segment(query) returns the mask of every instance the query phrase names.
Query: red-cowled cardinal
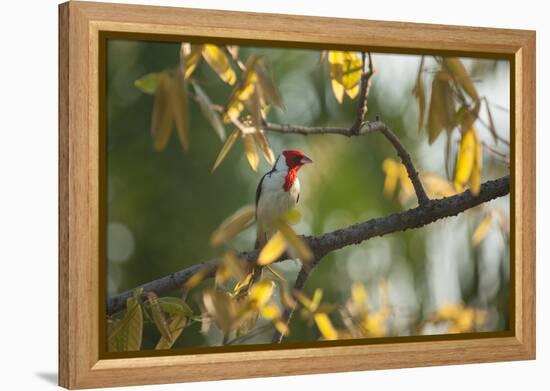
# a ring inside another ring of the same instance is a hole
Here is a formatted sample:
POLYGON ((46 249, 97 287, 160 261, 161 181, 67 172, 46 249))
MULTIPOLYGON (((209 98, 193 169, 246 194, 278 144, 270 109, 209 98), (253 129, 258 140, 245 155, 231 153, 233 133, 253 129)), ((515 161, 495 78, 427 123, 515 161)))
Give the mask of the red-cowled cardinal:
POLYGON ((284 217, 286 213, 295 207, 300 197, 300 183, 298 177, 298 172, 302 166, 313 161, 302 152, 295 150, 285 150, 278 156, 273 168, 262 177, 258 185, 256 193, 256 212, 257 232, 255 248, 262 248, 271 236, 277 232, 277 222, 284 217))

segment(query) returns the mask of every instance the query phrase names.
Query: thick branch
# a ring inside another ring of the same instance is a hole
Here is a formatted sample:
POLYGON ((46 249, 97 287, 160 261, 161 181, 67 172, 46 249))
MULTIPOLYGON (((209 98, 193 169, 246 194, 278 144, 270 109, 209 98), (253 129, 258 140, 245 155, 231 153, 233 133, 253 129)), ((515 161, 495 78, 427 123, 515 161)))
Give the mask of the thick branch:
MULTIPOLYGON (((320 259, 328 253, 353 244, 357 244, 374 237, 424 226, 443 218, 457 215, 462 212, 496 198, 504 196, 509 193, 509 177, 505 176, 499 179, 485 182, 481 186, 480 193, 475 197, 469 190, 457 195, 436 200, 432 200, 425 204, 409 210, 369 220, 344 228, 315 237, 305 236, 304 238, 314 253, 316 259, 320 259)), ((213 276, 217 267, 217 259, 195 265, 159 279, 141 285, 145 292, 152 291, 159 295, 163 294, 180 287, 194 275, 199 272, 205 272, 207 277, 213 276)), ((107 314, 111 315, 123 309, 127 298, 132 297, 133 289, 107 299, 107 314)), ((239 253, 241 258, 251 263, 255 263, 258 255, 258 250, 239 253)), ((285 253, 278 261, 289 259, 285 253)))

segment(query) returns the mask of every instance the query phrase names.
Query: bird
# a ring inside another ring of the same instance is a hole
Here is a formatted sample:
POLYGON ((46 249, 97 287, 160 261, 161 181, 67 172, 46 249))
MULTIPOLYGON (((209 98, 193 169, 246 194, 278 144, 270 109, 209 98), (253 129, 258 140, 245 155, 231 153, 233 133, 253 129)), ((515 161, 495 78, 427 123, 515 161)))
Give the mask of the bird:
POLYGON ((298 178, 298 173, 304 165, 312 163, 312 160, 301 151, 297 150, 284 150, 278 156, 271 170, 263 175, 259 182, 256 192, 256 218, 257 232, 256 236, 255 249, 261 249, 266 243, 277 231, 278 222, 291 210, 295 208, 299 200, 300 194, 300 182, 298 178))

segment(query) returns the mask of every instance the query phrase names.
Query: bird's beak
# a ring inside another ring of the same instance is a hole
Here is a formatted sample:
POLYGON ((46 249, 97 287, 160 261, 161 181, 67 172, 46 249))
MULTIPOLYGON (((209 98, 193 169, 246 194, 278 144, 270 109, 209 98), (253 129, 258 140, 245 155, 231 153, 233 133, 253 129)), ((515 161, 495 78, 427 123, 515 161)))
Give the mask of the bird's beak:
POLYGON ((300 162, 302 165, 312 163, 313 161, 309 158, 307 156, 303 156, 300 161, 300 162))

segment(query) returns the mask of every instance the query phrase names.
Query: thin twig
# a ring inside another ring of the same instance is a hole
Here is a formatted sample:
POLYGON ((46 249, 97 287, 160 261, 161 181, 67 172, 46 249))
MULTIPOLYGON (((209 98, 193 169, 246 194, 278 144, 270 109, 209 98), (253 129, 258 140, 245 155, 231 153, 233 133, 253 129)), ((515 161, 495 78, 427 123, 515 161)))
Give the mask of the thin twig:
POLYGON ((351 132, 355 134, 359 133, 362 124, 364 120, 365 115, 367 111, 367 98, 369 94, 370 89, 371 79, 374 73, 374 69, 372 60, 370 52, 367 53, 368 59, 368 70, 366 70, 365 54, 363 51, 362 56, 363 72, 361 76, 360 83, 360 90, 358 108, 356 114, 356 119, 354 124, 351 129, 351 132))
MULTIPOLYGON (((306 282, 312 269, 312 265, 303 265, 298 274, 294 286, 294 291, 303 291, 306 282)), ((288 326, 293 315, 295 308, 285 308, 285 309, 282 315, 282 321, 288 326)), ((276 330, 274 335, 272 339, 272 343, 281 343, 284 336, 279 330, 276 330)), ((313 262, 313 266, 314 265, 319 262, 319 258, 313 262)))

